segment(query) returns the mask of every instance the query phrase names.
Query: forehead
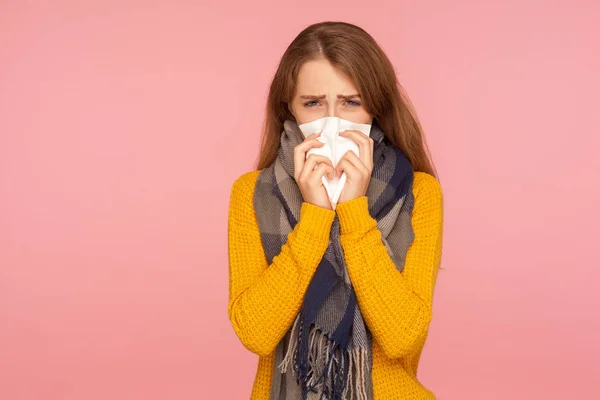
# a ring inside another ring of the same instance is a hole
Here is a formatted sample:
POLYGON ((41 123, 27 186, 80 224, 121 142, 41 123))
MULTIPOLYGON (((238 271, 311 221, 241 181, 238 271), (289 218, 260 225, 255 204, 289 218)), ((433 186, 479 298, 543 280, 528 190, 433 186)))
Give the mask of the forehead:
POLYGON ((301 94, 327 94, 331 92, 333 94, 347 94, 356 92, 356 87, 350 78, 341 71, 333 66, 327 59, 320 59, 318 60, 311 60, 304 63, 301 67, 298 73, 297 91, 301 94))

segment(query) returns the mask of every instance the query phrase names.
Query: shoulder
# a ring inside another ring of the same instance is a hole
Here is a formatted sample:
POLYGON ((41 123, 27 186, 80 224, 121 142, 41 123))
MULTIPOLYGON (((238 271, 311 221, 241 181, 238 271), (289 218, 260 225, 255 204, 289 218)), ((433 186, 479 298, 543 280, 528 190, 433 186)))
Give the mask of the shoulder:
POLYGON ((437 179, 433 176, 425 172, 418 171, 414 172, 413 192, 416 198, 418 193, 422 197, 424 195, 428 197, 441 198, 443 195, 441 186, 437 179))
POLYGON ((415 207, 418 208, 427 210, 434 213, 442 211, 443 199, 443 194, 441 186, 438 180, 433 176, 425 172, 417 171, 414 173, 413 194, 415 198, 415 207))
POLYGON ((233 183, 231 187, 230 199, 230 203, 243 203, 248 204, 248 202, 252 203, 252 199, 256 182, 261 170, 252 171, 246 172, 236 178, 233 183))
POLYGON ((232 187, 232 191, 234 189, 248 188, 249 187, 253 189, 253 187, 256 183, 257 178, 261 171, 262 170, 255 170, 253 171, 245 172, 234 180, 232 187))

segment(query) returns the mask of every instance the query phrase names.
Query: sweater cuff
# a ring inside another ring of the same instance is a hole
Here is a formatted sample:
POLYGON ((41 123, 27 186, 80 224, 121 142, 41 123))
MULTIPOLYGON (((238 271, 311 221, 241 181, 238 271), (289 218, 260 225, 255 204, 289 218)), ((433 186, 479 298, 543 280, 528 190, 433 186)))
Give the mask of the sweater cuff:
POLYGON ((314 237, 320 240, 328 240, 330 236, 330 232, 333 221, 335 217, 335 211, 320 207, 304 201, 301 205, 300 216, 298 223, 300 229, 311 234, 314 237))
POLYGON ((370 230, 373 226, 377 226, 377 222, 370 214, 368 207, 368 197, 365 195, 337 204, 336 209, 340 224, 340 234, 345 234, 370 230))

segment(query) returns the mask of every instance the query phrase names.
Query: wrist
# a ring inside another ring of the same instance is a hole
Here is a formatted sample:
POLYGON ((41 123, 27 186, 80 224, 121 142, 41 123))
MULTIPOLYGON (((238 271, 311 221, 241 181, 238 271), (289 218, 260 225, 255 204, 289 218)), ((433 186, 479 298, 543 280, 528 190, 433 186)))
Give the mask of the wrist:
POLYGON ((368 207, 368 197, 365 195, 337 204, 335 212, 337 213, 340 223, 340 234, 347 234, 356 232, 367 231, 377 225, 377 221, 371 216, 368 207))

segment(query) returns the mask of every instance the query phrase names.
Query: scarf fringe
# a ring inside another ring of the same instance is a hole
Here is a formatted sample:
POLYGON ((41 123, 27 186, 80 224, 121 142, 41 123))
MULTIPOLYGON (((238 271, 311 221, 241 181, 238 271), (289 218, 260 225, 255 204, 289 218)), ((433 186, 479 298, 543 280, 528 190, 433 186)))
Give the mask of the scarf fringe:
POLYGON ((342 350, 338 344, 331 340, 318 329, 313 327, 310 331, 308 341, 308 371, 304 378, 295 366, 299 351, 298 346, 300 317, 298 316, 293 325, 288 348, 282 361, 278 367, 283 375, 287 372, 291 365, 294 370, 298 383, 303 385, 304 389, 308 391, 315 390, 321 394, 321 398, 336 399, 368 400, 366 384, 367 376, 369 370, 367 349, 357 348, 342 350))
POLYGON ((290 365, 294 365, 291 363, 295 363, 296 357, 295 358, 298 339, 298 326, 300 318, 300 314, 298 314, 294 323, 291 330, 291 334, 289 339, 289 343, 287 351, 282 361, 279 366, 280 370, 282 374, 286 373, 290 365))

